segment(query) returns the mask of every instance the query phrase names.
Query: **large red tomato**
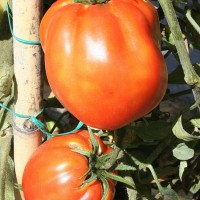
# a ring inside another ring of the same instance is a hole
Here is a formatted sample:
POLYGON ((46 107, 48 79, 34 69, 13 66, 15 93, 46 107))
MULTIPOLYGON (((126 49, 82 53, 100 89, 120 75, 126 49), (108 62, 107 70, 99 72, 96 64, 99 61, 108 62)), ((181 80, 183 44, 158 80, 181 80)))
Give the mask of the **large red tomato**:
MULTIPOLYGON (((84 156, 80 154, 73 151, 73 149, 79 149, 88 151, 92 151, 91 146, 90 139, 89 135, 87 131, 76 131, 78 132, 68 135, 55 137, 49 140, 40 146, 34 153, 28 162, 26 166, 24 171, 22 184, 25 197, 26 200, 95 200, 101 200, 103 193, 103 189, 101 181, 96 180, 82 187, 80 187, 86 178, 84 175, 88 170, 88 159, 84 156)), ((106 200, 111 200, 114 198, 115 190, 115 184, 112 180, 108 180, 109 184, 109 188, 106 200)), ((109 153, 112 149, 104 144, 100 138, 96 137, 97 140, 100 146, 99 154, 105 154, 109 153)))
POLYGON ((160 32, 158 16, 156 10, 149 0, 111 0, 101 4, 89 4, 75 3, 71 0, 58 0, 49 9, 42 20, 40 33, 42 46, 45 54, 45 61, 47 78, 54 93, 60 102, 75 116, 81 121, 90 126, 102 129, 106 129, 110 130, 119 128, 143 116, 148 113, 159 104, 165 93, 167 84, 167 71, 165 61, 160 50, 160 32))

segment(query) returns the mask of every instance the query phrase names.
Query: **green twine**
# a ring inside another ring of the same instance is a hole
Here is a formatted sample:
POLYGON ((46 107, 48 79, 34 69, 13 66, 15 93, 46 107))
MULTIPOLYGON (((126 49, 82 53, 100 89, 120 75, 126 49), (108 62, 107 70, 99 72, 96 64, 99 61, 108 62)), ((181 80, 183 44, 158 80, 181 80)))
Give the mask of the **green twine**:
MULTIPOLYGON (((37 128, 43 133, 47 135, 48 139, 55 136, 62 136, 64 135, 73 133, 78 130, 83 126, 83 122, 80 121, 76 127, 71 131, 63 133, 57 134, 52 134, 48 132, 45 130, 46 128, 44 124, 39 120, 36 118, 44 111, 42 110, 35 116, 30 116, 22 114, 17 113, 5 106, 1 103, 0 102, 0 107, 1 107, 10 112, 14 115, 21 118, 27 118, 31 121, 30 122, 34 123, 37 128)), ((11 20, 12 14, 11 16, 10 9, 8 4, 7 2, 6 9, 6 10, 8 18, 9 26, 11 33, 13 37, 14 38, 18 41, 24 44, 31 45, 40 45, 40 41, 31 41, 25 40, 16 36, 13 31, 12 22, 11 24, 11 20)))
POLYGON ((37 128, 43 133, 48 136, 47 137, 48 139, 55 136, 61 136, 73 133, 78 130, 83 126, 83 122, 80 121, 76 127, 71 131, 63 133, 56 134, 52 134, 48 132, 45 130, 46 128, 44 124, 39 120, 37 118, 43 111, 45 109, 43 109, 35 116, 31 116, 17 113, 7 107, 1 103, 0 102, 0 107, 1 107, 10 112, 14 115, 21 118, 27 118, 31 121, 30 122, 34 123, 37 128))
POLYGON ((14 38, 19 42, 24 43, 22 44, 33 45, 40 45, 40 41, 31 41, 25 40, 16 36, 13 31, 13 29, 11 21, 11 17, 12 17, 10 13, 10 9, 8 4, 7 2, 6 9, 6 10, 8 18, 9 26, 11 33, 13 37, 14 38))

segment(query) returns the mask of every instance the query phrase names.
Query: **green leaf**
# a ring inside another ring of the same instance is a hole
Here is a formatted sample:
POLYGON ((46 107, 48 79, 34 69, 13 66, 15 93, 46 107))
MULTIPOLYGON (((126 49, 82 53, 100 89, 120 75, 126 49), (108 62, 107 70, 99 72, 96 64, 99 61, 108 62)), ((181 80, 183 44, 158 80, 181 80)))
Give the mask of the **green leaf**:
POLYGON ((150 164, 147 165, 147 166, 151 172, 151 173, 158 188, 160 192, 163 196, 167 197, 167 199, 172 200, 178 200, 180 199, 178 195, 177 195, 175 191, 169 188, 162 187, 162 186, 158 180, 157 174, 156 173, 152 165, 150 164))
POLYGON ((103 185, 103 195, 101 200, 106 200, 106 197, 108 193, 109 187, 109 185, 107 179, 103 176, 99 176, 100 179, 103 185))
MULTIPOLYGON (((52 120, 46 116, 45 117, 45 124, 47 128, 48 131, 50 132, 55 125, 55 121, 53 120, 52 120)), ((52 130, 51 134, 53 132, 52 130)))
POLYGON ((98 154, 99 149, 99 145, 95 137, 94 136, 94 135, 91 128, 89 127, 88 126, 88 130, 90 137, 93 149, 93 153, 96 154, 98 154))
POLYGON ((173 150, 173 156, 177 158, 179 160, 185 161, 190 159, 193 158, 194 154, 194 149, 189 148, 185 143, 181 143, 177 145, 173 150))
POLYGON ((172 129, 173 132, 176 137, 182 140, 187 141, 192 141, 198 139, 200 139, 200 136, 195 136, 190 134, 184 130, 182 123, 182 116, 180 116, 175 124, 172 129))
POLYGON ((141 125, 133 127, 133 128, 138 136, 139 137, 145 141, 148 140, 152 141, 153 140, 160 140, 158 141, 165 139, 171 132, 172 125, 169 123, 163 120, 159 120, 157 121, 151 122, 147 125, 141 125))
MULTIPOLYGON (((13 116, 12 113, 9 112, 5 109, 1 108, 0 111, 0 131, 5 130, 11 126, 13 120, 13 116)), ((15 88, 15 84, 13 82, 11 89, 11 94, 8 96, 4 98, 3 105, 11 109, 12 109, 14 97, 15 88)))
MULTIPOLYGON (((138 195, 140 192, 138 190, 138 187, 136 187, 136 183, 135 184, 134 180, 132 176, 132 173, 128 172, 129 173, 125 172, 127 173, 122 173, 124 174, 123 178, 130 182, 131 182, 135 185, 134 188, 130 187, 127 185, 125 185, 126 190, 127 192, 128 198, 129 200, 134 199, 132 200, 137 199, 138 195), (137 188, 137 190, 135 189, 136 188, 137 188)), ((142 194, 146 196, 145 192, 143 191, 142 190, 142 194)))
POLYGON ((111 155, 109 159, 101 166, 99 167, 102 169, 108 170, 110 169, 116 164, 117 160, 121 159, 124 155, 124 153, 122 149, 117 146, 115 146, 113 150, 110 154, 111 155))
POLYGON ((165 35, 166 36, 162 37, 162 40, 169 46, 167 47, 174 48, 175 44, 174 46, 174 39, 168 24, 166 24, 165 27, 165 35))
POLYGON ((200 119, 192 119, 189 121, 193 124, 192 125, 198 128, 200 128, 200 119))
POLYGON ((0 3, 0 26, 1 24, 4 11, 3 7, 2 7, 0 3))
POLYGON ((12 197, 14 193, 13 192, 12 187, 13 189, 13 179, 14 181, 13 172, 14 166, 11 161, 11 159, 9 156, 11 146, 12 134, 11 130, 9 129, 4 131, 4 135, 1 131, 0 138, 0 178, 0 199, 2 199, 11 200, 15 198, 9 198, 11 197, 12 197), (7 196, 8 198, 4 198, 7 196))
POLYGON ((108 160, 112 157, 113 153, 111 151, 110 153, 101 155, 102 156, 99 156, 96 162, 95 167, 98 168, 104 168, 105 166, 104 167, 105 163, 107 163, 108 160))
POLYGON ((4 101, 4 98, 10 95, 11 88, 13 77, 13 41, 11 36, 10 31, 8 24, 8 20, 6 10, 5 12, 5 7, 7 2, 5 0, 1 0, 0 7, 3 7, 1 8, 0 9, 0 54, 0 101, 4 101), (2 12, 3 10, 3 14, 2 12))
POLYGON ((5 200, 15 200, 14 189, 14 178, 15 180, 14 176, 15 178, 14 171, 14 163, 12 159, 10 158, 12 157, 8 157, 8 162, 6 174, 5 189, 5 200))
POLYGON ((162 194, 165 198, 167 200, 167 199, 170 200, 181 200, 181 199, 175 191, 169 188, 162 188, 162 194))
POLYGON ((10 67, 8 64, 4 63, 1 65, 0 66, 0 101, 4 101, 4 98, 8 96, 9 96, 9 95, 11 91, 12 82, 13 76, 13 67, 10 67))
MULTIPOLYGON (((11 55, 10 56, 9 60, 10 59, 12 58, 12 49, 8 48, 7 50, 5 45, 4 48, 1 43, 1 42, 5 42, 4 45, 10 38, 12 41, 11 33, 8 23, 8 19, 6 9, 6 4, 8 3, 10 8, 12 8, 11 3, 12 5, 11 0, 1 0, 0 3, 0 53, 2 53, 7 56, 7 55, 11 55), (2 47, 3 48, 5 49, 5 52, 1 52, 2 47)), ((0 58, 4 56, 0 55, 0 58)), ((5 60, 7 60, 6 58, 5 60)))
POLYGON ((193 185, 190 189, 190 191, 192 194, 196 194, 199 190, 200 192, 200 180, 198 180, 198 182, 193 185))
POLYGON ((188 164, 187 166, 187 161, 182 161, 180 162, 179 171, 179 176, 181 181, 182 181, 182 177, 185 170, 186 167, 187 169, 188 164))
POLYGON ((97 176, 94 174, 92 175, 82 183, 80 187, 81 187, 81 188, 90 183, 97 179, 97 176))
POLYGON ((92 154, 88 151, 80 149, 74 148, 72 151, 80 154, 85 156, 89 158, 91 155, 92 154))
POLYGON ((116 175, 113 173, 107 171, 103 171, 102 174, 105 178, 109 178, 116 181, 121 182, 133 188, 135 188, 135 185, 129 181, 124 178, 120 176, 116 175))

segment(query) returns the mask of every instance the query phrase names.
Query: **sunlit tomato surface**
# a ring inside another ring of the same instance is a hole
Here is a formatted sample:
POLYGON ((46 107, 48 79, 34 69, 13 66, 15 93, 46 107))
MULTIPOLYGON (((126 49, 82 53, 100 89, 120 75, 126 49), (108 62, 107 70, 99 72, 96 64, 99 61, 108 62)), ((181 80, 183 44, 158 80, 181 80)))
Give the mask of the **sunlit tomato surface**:
MULTIPOLYGON (((80 154, 72 151, 75 148, 91 151, 91 145, 89 135, 87 131, 78 131, 76 133, 64 136, 55 137, 42 144, 35 152, 30 159, 25 168, 23 176, 23 180, 22 184, 25 197, 26 200, 95 200, 101 200, 103 192, 102 184, 98 179, 89 184, 83 187, 80 187, 83 182, 87 177, 82 176, 87 172, 88 168, 88 159, 84 156, 80 154)), ((100 150, 99 153, 103 155, 109 153, 112 149, 104 144, 97 136, 96 138, 100 146, 100 150)), ((114 198, 115 190, 115 183, 109 180, 109 189, 106 200, 111 200, 114 198)))
POLYGON ((42 46, 45 54, 45 61, 47 78, 54 93, 60 102, 76 117, 81 121, 90 126, 97 128, 110 130, 119 128, 143 116, 148 113, 159 104, 165 93, 167 84, 167 71, 165 61, 160 50, 160 34, 159 21, 156 9, 148 0, 110 0, 105 3, 92 5, 88 4, 74 3, 70 0, 61 0, 55 2, 46 13, 41 23, 40 33, 42 46))

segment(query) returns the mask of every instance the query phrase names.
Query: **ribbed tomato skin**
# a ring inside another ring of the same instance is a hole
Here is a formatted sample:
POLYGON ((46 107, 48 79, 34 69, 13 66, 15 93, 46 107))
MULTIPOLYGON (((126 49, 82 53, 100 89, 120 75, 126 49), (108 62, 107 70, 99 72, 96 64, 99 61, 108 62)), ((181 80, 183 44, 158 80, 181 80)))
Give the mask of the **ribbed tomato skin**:
MULTIPOLYGON (((55 137, 40 145, 38 149, 34 152, 27 164, 24 171, 22 184, 24 195, 26 200, 95 200, 101 200, 103 194, 103 190, 102 183, 98 180, 93 181, 92 183, 88 184, 84 187, 79 188, 83 182, 87 178, 83 175, 88 171, 88 159, 84 156, 80 154, 73 151, 74 148, 90 151, 92 150, 91 147, 90 138, 88 132, 84 130, 81 130, 69 135, 55 137)), ((113 200, 115 193, 115 182, 109 180, 109 188, 106 200, 113 200)), ((100 138, 96 137, 97 140, 100 146, 100 153, 105 154, 109 153, 112 149, 108 146, 104 144, 100 138)))
POLYGON ((88 5, 79 3, 74 3, 69 0, 60 0, 52 5, 43 18, 40 29, 41 40, 45 55, 45 62, 47 78, 54 93, 58 99, 73 115, 86 124, 93 127, 102 129, 111 130, 119 128, 147 114, 159 104, 165 93, 167 85, 167 70, 165 61, 160 50, 160 32, 158 15, 156 10, 148 0, 111 0, 103 4, 88 5))

